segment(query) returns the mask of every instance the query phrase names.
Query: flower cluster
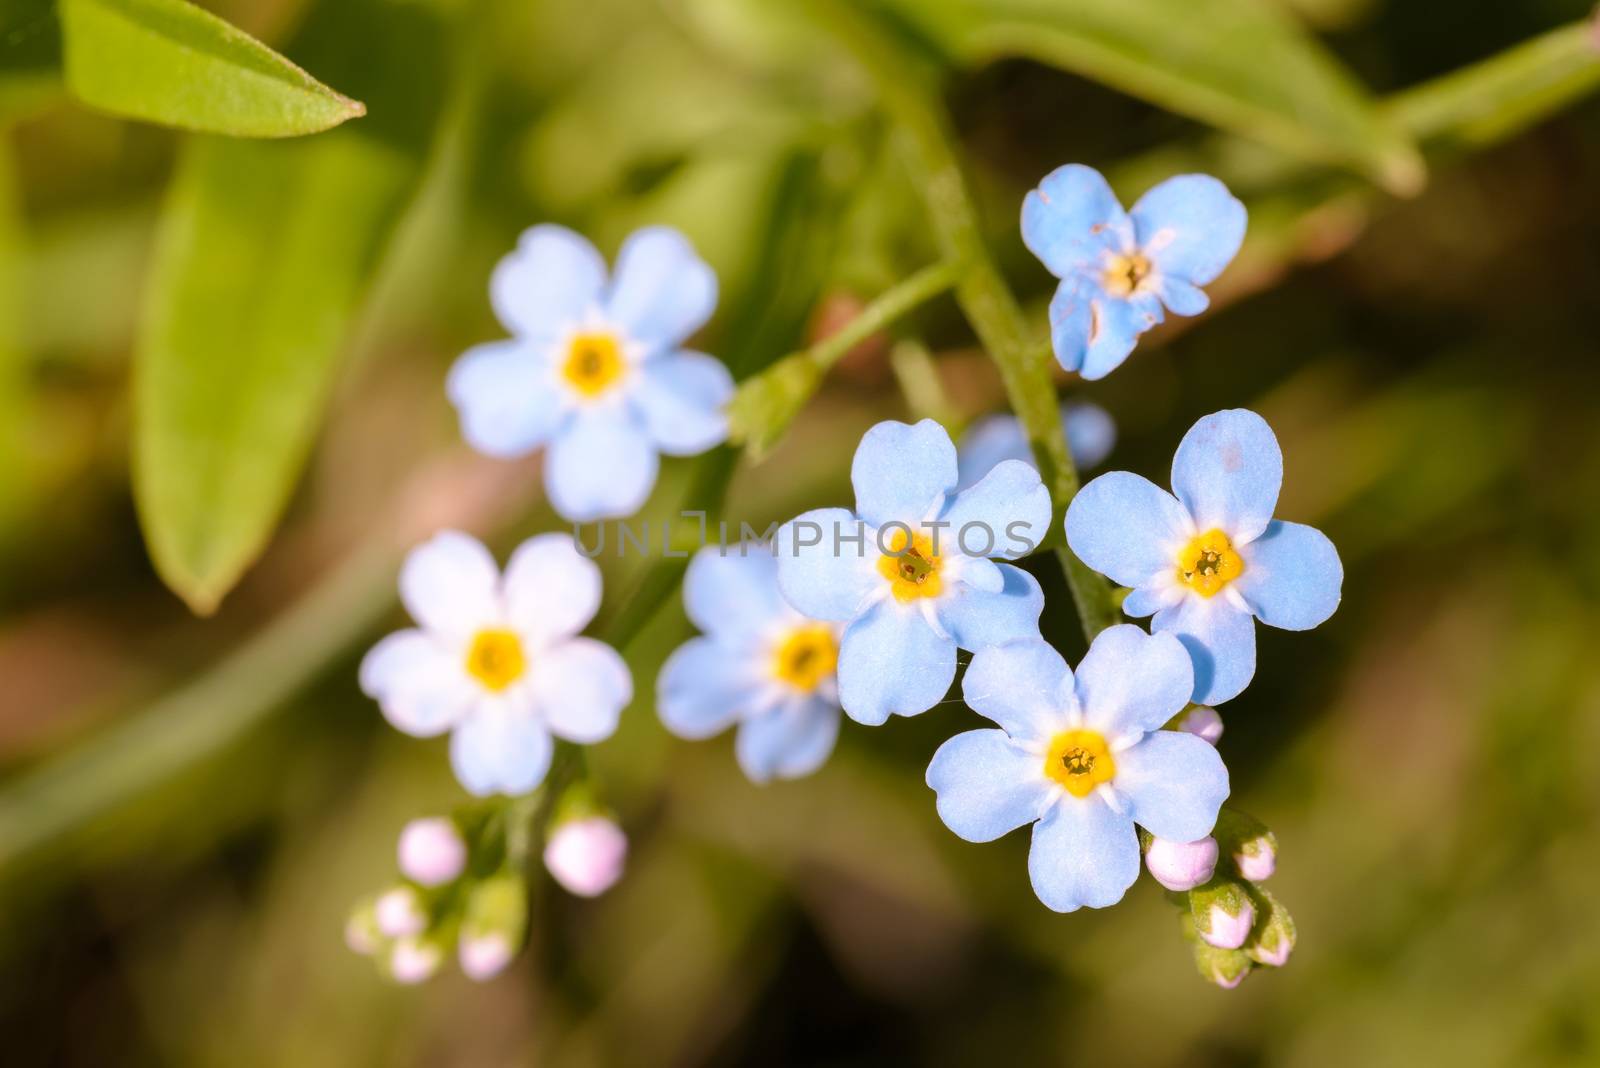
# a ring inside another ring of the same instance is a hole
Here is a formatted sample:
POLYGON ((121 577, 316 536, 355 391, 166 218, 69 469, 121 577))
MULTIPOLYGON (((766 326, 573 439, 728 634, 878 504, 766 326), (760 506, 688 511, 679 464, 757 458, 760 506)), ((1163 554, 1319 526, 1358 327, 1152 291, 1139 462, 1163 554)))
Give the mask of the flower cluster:
MULTIPOLYGON (((939 746, 925 772, 939 818, 961 838, 982 843, 1030 826, 1029 875, 1039 900, 1060 913, 1119 902, 1144 867, 1184 903, 1202 974, 1231 986, 1255 966, 1283 964, 1294 941, 1293 921, 1259 884, 1274 872, 1277 843, 1261 824, 1230 810, 1217 704, 1238 696, 1255 674, 1255 621, 1297 631, 1326 621, 1339 602, 1343 568, 1331 543, 1316 529, 1273 518, 1284 468, 1276 437, 1259 414, 1236 409, 1202 417, 1179 443, 1168 492, 1127 471, 1100 475, 1066 504, 1065 541, 1083 563, 1128 589, 1122 609, 1151 627, 1122 623, 1096 633, 1076 671, 1042 637, 1043 586, 1020 562, 1051 535, 1053 507, 1018 419, 1000 414, 977 423, 957 446, 938 422, 881 422, 863 435, 851 467, 855 507, 813 509, 777 527, 773 541, 701 548, 684 574, 684 609, 700 632, 671 653, 655 682, 657 715, 674 735, 702 740, 736 725, 735 759, 754 783, 807 776, 834 751, 843 717, 871 726, 941 705, 956 682, 959 650, 970 653, 960 699, 996 726, 957 734, 939 746)), ((681 347, 714 310, 716 278, 675 231, 642 229, 623 245, 613 280, 590 244, 561 227, 535 226, 494 272, 490 297, 511 337, 463 355, 447 382, 468 442, 494 457, 545 447, 546 490, 557 511, 575 521, 629 514, 641 507, 655 480, 658 454, 691 455, 723 441, 732 380, 719 362, 681 347)), ((557 741, 589 745, 609 738, 634 694, 631 673, 613 648, 581 635, 601 602, 601 572, 566 535, 538 535, 516 549, 503 576, 481 543, 447 531, 411 552, 400 574, 401 597, 418 626, 386 637, 364 659, 360 683, 395 727, 421 737, 451 732, 450 756, 461 785, 478 797, 531 795, 550 776, 557 741)), ((1215 179, 1190 174, 1157 185, 1126 214, 1097 172, 1074 164, 1051 173, 1023 204, 1023 239, 1061 281, 1050 310, 1051 336, 1061 365, 1092 380, 1114 370, 1165 311, 1194 316, 1244 238, 1245 208, 1215 179)), ((474 825, 433 818, 407 826, 398 849, 405 882, 363 904, 350 921, 350 942, 404 982, 430 975, 457 930, 463 969, 478 978, 500 970, 523 937, 526 834, 507 825, 536 811, 517 801, 474 825)), ((621 877, 628 841, 580 772, 546 821, 545 867, 575 895, 599 894, 621 877)), ((1063 434, 1079 468, 1098 466, 1116 440, 1112 417, 1095 405, 1073 401, 1062 408, 1063 434)))
POLYGON ((495 846, 481 818, 459 823, 443 816, 414 820, 402 830, 397 851, 402 881, 357 903, 346 922, 345 939, 352 951, 374 958, 385 975, 402 984, 420 983, 435 974, 453 947, 464 975, 485 982, 506 968, 523 940, 526 926, 526 890, 522 875, 493 856, 495 846))

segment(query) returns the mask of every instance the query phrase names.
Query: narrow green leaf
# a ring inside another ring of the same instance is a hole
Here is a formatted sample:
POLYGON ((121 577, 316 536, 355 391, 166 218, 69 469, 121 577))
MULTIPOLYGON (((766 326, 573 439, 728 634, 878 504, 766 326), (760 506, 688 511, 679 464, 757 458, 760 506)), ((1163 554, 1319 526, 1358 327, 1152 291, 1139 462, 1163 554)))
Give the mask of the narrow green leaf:
POLYGON ((335 92, 280 55, 219 18, 183 0, 59 0, 67 87, 85 103, 122 116, 195 130, 245 137, 285 137, 319 132, 366 113, 364 105, 335 92))
POLYGON ((1386 106, 1393 119, 1430 147, 1477 147, 1496 142, 1536 122, 1600 86, 1600 32, 1595 21, 1589 20, 1558 29, 1513 47, 1490 58, 1396 95, 1386 106))
POLYGON ((1276 6, 1250 0, 956 0, 936 5, 917 0, 882 0, 954 54, 976 63, 1002 56, 1024 56, 1091 78, 1171 110, 1251 137, 1306 159, 1355 169, 1400 194, 1414 192, 1425 178, 1422 161, 1411 141, 1383 116, 1368 93, 1312 36, 1276 6))
POLYGON ((149 549, 162 578, 198 612, 210 612, 265 545, 311 443, 333 376, 337 357, 373 262, 411 184, 415 162, 400 151, 368 138, 343 133, 288 144, 198 138, 187 146, 162 223, 135 365, 134 471, 136 498, 149 549))

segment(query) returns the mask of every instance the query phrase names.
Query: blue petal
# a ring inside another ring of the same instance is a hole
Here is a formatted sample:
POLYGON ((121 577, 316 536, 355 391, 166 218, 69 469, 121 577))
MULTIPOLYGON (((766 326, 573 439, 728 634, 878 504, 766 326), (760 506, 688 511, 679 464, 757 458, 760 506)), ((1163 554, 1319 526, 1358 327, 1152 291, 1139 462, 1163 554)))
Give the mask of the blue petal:
POLYGON ((1025 432, 1016 416, 997 414, 978 420, 963 434, 958 446, 958 492, 974 485, 1003 460, 1017 460, 1033 465, 1034 460, 1025 432))
POLYGON ((1206 310, 1210 302, 1208 295, 1202 290, 1175 277, 1163 277, 1159 283, 1159 296, 1169 311, 1182 316, 1195 316, 1206 310))
POLYGON ((894 521, 914 526, 932 515, 943 502, 943 496, 955 487, 958 475, 956 450, 944 428, 930 418, 913 425, 887 420, 872 427, 864 436, 853 457, 852 480, 856 495, 857 514, 877 528, 894 521))
POLYGON ((985 729, 961 733, 945 741, 936 752, 926 772, 926 784, 937 793, 936 808, 943 822, 958 836, 970 842, 989 842, 1038 819, 1052 796, 1051 784, 1042 771, 1041 759, 1010 741, 1003 730, 985 729))
POLYGON ((1260 537, 1240 549, 1245 568, 1235 585, 1262 623, 1289 630, 1308 630, 1329 619, 1340 603, 1343 574, 1342 563, 1333 544, 1321 531, 1305 525, 1273 520, 1260 537))
POLYGON ((1252 616, 1235 608, 1221 594, 1208 599, 1195 594, 1187 594, 1178 604, 1157 613, 1150 624, 1153 631, 1170 633, 1178 637, 1188 651, 1193 665, 1195 686, 1191 699, 1194 703, 1216 705, 1237 696, 1249 683, 1255 672, 1256 656, 1254 620, 1252 616))
MULTIPOLYGON (((958 446, 958 493, 974 485, 1003 460, 1018 460, 1037 467, 1027 436, 1019 419, 1012 415, 998 414, 979 419, 963 434, 958 446)), ((1104 409, 1094 403, 1078 401, 1062 404, 1061 413, 1065 436, 1076 466, 1080 471, 1095 467, 1104 460, 1114 446, 1116 435, 1115 423, 1104 409)))
POLYGON ((1083 368, 1090 344, 1097 331, 1097 321, 1092 302, 1101 297, 1102 292, 1093 282, 1082 276, 1074 274, 1064 278, 1058 286, 1048 309, 1052 348, 1060 366, 1066 371, 1077 372, 1083 368))
POLYGON ((1071 500, 1065 519, 1066 538, 1074 553, 1091 568, 1128 587, 1141 587, 1158 574, 1176 567, 1177 554, 1192 535, 1189 516, 1175 498, 1147 480, 1129 472, 1110 472, 1091 481, 1071 500))
POLYGON ((607 300, 607 316, 627 329, 631 337, 659 352, 675 348, 708 321, 717 303, 717 279, 713 270, 698 256, 689 241, 676 230, 661 226, 639 229, 624 242, 617 259, 614 282, 607 300))
POLYGON ((491 274, 490 295, 496 314, 508 330, 519 337, 538 340, 552 340, 599 305, 606 279, 605 261, 585 238, 563 227, 548 224, 531 227, 520 236, 517 248, 502 259, 491 274))
POLYGON ((922 713, 943 699, 955 675, 956 642, 935 633, 915 607, 902 605, 890 599, 881 602, 844 630, 838 666, 839 694, 845 712, 861 724, 880 725, 892 714, 910 716, 922 713))
POLYGON ((1007 460, 996 466, 974 486, 961 492, 951 500, 940 518, 950 526, 942 532, 941 542, 952 547, 940 551, 959 551, 965 555, 1014 559, 1032 552, 1042 543, 1049 530, 1052 509, 1049 491, 1042 484, 1036 468, 1021 460, 1007 460))
POLYGON ((1043 903, 1057 912, 1070 912, 1084 906, 1102 908, 1117 903, 1138 877, 1140 858, 1138 840, 1131 817, 1114 812, 1096 793, 1080 799, 1064 795, 1047 816, 1035 825, 1029 856, 1029 871, 1034 891, 1043 903))
POLYGON ((470 349, 454 363, 446 379, 446 393, 460 414, 463 438, 477 451, 493 457, 512 457, 524 455, 546 442, 559 426, 563 412, 560 396, 550 378, 547 363, 536 348, 519 340, 490 342, 470 349))
POLYGON ((545 459, 545 490, 554 509, 566 519, 578 523, 632 515, 644 505, 655 483, 659 464, 657 450, 645 432, 621 408, 595 408, 578 411, 565 431, 553 440, 545 459))
POLYGON ((1116 425, 1110 414, 1094 403, 1080 401, 1062 405, 1062 416, 1065 435, 1076 466, 1081 472, 1097 466, 1112 452, 1116 439, 1116 425))
POLYGON ((1229 775, 1216 748, 1199 737, 1182 732, 1156 730, 1134 746, 1117 754, 1114 788, 1131 802, 1132 819, 1160 838, 1178 842, 1194 842, 1211 833, 1221 806, 1229 794, 1229 775))
POLYGON ((701 631, 711 634, 724 634, 734 639, 752 637, 787 614, 788 608, 778 588, 778 564, 770 547, 756 542, 746 542, 735 545, 709 545, 699 550, 689 564, 684 581, 684 601, 687 615, 701 631))
POLYGON ((1127 299, 1101 294, 1091 300, 1091 320, 1087 349, 1079 371, 1085 380, 1096 380, 1104 377, 1119 366, 1134 349, 1141 334, 1162 321, 1163 315, 1159 299, 1152 294, 1139 294, 1127 299))
POLYGON ((1104 250, 1122 250, 1131 242, 1132 227, 1117 198, 1098 171, 1080 164, 1069 164, 1052 171, 1024 200, 1020 230, 1025 244, 1056 277, 1064 278, 1077 270, 1097 268, 1104 250))
POLYGON ((827 759, 836 743, 841 717, 839 708, 825 701, 813 699, 790 702, 746 721, 740 726, 735 745, 736 757, 748 778, 757 783, 765 782, 775 777, 796 778, 815 772, 827 759))
POLYGON ((997 723, 1015 740, 1045 744, 1063 728, 1073 689, 1073 674, 1063 657, 1045 641, 1033 637, 986 648, 975 653, 962 680, 963 698, 971 708, 997 723))
POLYGON ((1076 672, 1076 690, 1086 725, 1104 734, 1113 742, 1132 740, 1161 727, 1188 703, 1194 688, 1194 670, 1184 646, 1170 634, 1148 634, 1131 623, 1111 626, 1096 636, 1076 672))
POLYGON ((614 648, 592 638, 576 637, 548 646, 536 652, 529 672, 530 686, 545 724, 554 735, 579 744, 594 744, 611 736, 616 729, 621 711, 633 700, 632 673, 614 648))
POLYGON ((1282 481, 1282 454, 1272 429, 1260 415, 1245 409, 1231 409, 1203 417, 1183 436, 1172 465, 1172 489, 1192 515, 1200 533, 1219 528, 1238 546, 1259 536, 1273 516, 1282 481))
POLYGON ((512 709, 499 702, 485 702, 454 730, 450 745, 452 766, 460 783, 471 794, 481 797, 499 793, 515 796, 529 793, 542 782, 549 767, 553 750, 551 735, 535 717, 512 709))
POLYGON ((671 456, 688 456, 703 452, 727 439, 727 421, 724 408, 735 392, 732 376, 721 362, 710 356, 694 352, 681 352, 646 360, 640 370, 641 379, 631 399, 647 430, 661 452, 671 456))
POLYGON ((846 509, 836 508, 809 511, 780 527, 772 544, 778 564, 778 584, 784 598, 796 611, 815 619, 842 621, 853 619, 871 594, 881 589, 884 580, 875 567, 878 553, 870 535, 864 532, 864 524, 846 509))
POLYGON ((1038 621, 1043 607, 1043 594, 1037 580, 1029 573, 1009 564, 997 565, 1005 584, 999 592, 989 592, 962 584, 939 600, 936 609, 940 624, 961 648, 972 651, 1021 639, 1039 637, 1038 621))
POLYGON ((1238 252, 1245 233, 1247 218, 1245 206, 1219 181, 1211 176, 1194 174, 1173 177, 1150 189, 1135 205, 1130 213, 1140 248, 1163 274, 1171 275, 1197 286, 1208 284, 1218 276, 1238 252))
POLYGON ((1124 614, 1136 618, 1149 616, 1171 603, 1168 590, 1160 587, 1145 587, 1131 590, 1123 601, 1122 608, 1124 614))
POLYGON ((750 649, 701 637, 692 639, 677 648, 666 660, 657 679, 657 705, 659 717, 670 732, 682 738, 696 740, 713 736, 731 725, 754 707, 763 682, 749 660, 750 649))

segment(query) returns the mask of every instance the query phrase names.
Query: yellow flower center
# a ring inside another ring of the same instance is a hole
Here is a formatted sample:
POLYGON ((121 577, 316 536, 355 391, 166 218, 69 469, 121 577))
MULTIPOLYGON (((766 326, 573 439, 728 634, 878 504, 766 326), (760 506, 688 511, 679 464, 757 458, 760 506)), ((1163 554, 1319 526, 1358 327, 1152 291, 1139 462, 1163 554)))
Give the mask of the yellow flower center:
POLYGON ((623 375, 626 369, 620 343, 614 335, 602 332, 575 335, 569 343, 563 374, 567 382, 585 397, 597 397, 613 386, 623 375))
POLYGON ((490 690, 499 693, 525 674, 527 663, 521 640, 515 632, 505 629, 484 629, 475 635, 466 657, 467 672, 490 690))
POLYGON ((1137 291, 1144 280, 1151 274, 1152 266, 1151 261, 1139 252, 1128 254, 1118 254, 1110 257, 1103 275, 1102 282, 1104 289, 1113 296, 1126 297, 1137 291))
POLYGON ((898 601, 907 602, 926 597, 937 597, 942 591, 941 560, 935 552, 929 538, 921 534, 912 535, 900 527, 891 531, 888 547, 890 551, 879 557, 878 566, 880 574, 891 583, 892 593, 898 601))
POLYGON ((1219 530, 1214 529, 1192 539, 1178 554, 1177 569, 1179 579, 1190 588, 1207 598, 1214 595, 1230 582, 1239 577, 1244 569, 1242 558, 1233 548, 1229 539, 1219 530))
POLYGON ((779 645, 774 656, 773 673, 777 679, 804 693, 811 693, 835 671, 838 652, 836 639, 831 628, 821 624, 796 627, 779 645))
POLYGON ((1099 732, 1085 729, 1075 729, 1058 733, 1050 744, 1045 761, 1044 770, 1047 776, 1064 787, 1075 797, 1084 798, 1098 786, 1111 781, 1115 774, 1115 763, 1104 738, 1099 732))

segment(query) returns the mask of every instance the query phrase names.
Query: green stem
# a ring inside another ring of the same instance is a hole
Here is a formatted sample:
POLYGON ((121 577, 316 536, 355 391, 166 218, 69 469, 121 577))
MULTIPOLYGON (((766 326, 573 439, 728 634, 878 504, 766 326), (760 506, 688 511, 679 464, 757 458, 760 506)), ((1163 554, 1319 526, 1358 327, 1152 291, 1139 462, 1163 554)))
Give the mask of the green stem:
POLYGON ((806 358, 820 370, 825 371, 853 348, 920 305, 950 289, 958 283, 956 263, 940 262, 925 267, 881 294, 841 328, 806 350, 806 358))
MULTIPOLYGON (((914 184, 923 191, 933 232, 942 254, 958 273, 954 292, 975 333, 998 367, 1011 404, 1022 423, 1056 507, 1054 521, 1057 525, 1080 484, 1062 427, 1048 350, 1035 343, 1016 299, 990 257, 942 109, 934 103, 937 91, 929 72, 859 10, 840 0, 808 0, 807 6, 851 49, 876 85, 883 104, 898 127, 896 133, 914 184)), ((1086 637, 1090 638, 1120 618, 1111 587, 1063 546, 1056 551, 1071 590, 1086 637)))
POLYGON ((945 390, 939 375, 937 366, 926 346, 917 340, 905 339, 896 343, 890 353, 890 364, 913 418, 931 418, 940 423, 954 436, 959 433, 960 416, 945 390))

